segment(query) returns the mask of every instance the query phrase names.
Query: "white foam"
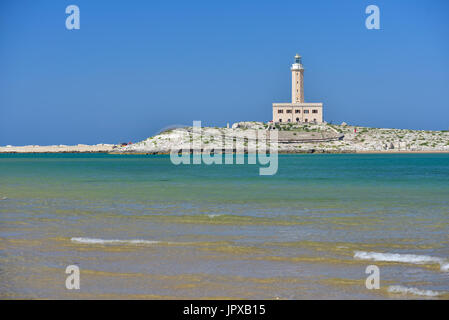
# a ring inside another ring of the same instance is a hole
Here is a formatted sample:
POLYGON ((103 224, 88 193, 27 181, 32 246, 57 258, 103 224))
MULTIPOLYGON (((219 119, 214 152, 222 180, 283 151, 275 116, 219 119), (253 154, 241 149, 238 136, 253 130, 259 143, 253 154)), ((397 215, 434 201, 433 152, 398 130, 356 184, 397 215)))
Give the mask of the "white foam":
POLYGON ((223 214, 208 214, 209 219, 210 218, 213 218, 221 216, 223 214))
POLYGON ((435 291, 429 290, 423 290, 415 288, 409 288, 402 286, 390 286, 389 285, 388 292, 392 293, 403 294, 412 294, 416 295, 421 296, 435 297, 440 295, 440 293, 435 291))
POLYGON ((423 255, 405 254, 389 253, 367 252, 361 251, 355 251, 354 258, 365 260, 381 261, 392 262, 398 262, 405 263, 418 264, 435 263, 440 264, 440 271, 449 271, 449 264, 447 260, 443 258, 429 256, 423 255))
POLYGON ((87 244, 155 244, 160 242, 158 241, 143 240, 139 239, 125 240, 112 239, 110 240, 102 239, 90 238, 74 237, 75 238, 71 238, 71 241, 76 243, 87 244))
POLYGON ((448 262, 440 264, 440 267, 441 271, 449 272, 449 263, 448 262))

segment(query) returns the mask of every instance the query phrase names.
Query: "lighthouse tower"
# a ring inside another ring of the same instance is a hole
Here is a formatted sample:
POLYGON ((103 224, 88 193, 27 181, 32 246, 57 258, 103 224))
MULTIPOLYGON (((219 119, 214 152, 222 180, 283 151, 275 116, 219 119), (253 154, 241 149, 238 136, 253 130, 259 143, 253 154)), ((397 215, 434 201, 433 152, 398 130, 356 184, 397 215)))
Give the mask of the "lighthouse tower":
POLYGON ((293 63, 291 68, 292 74, 292 103, 304 103, 304 86, 303 88, 304 80, 304 68, 303 68, 300 55, 296 54, 295 58, 295 62, 293 63))
POLYGON ((273 123, 314 123, 318 124, 323 122, 323 103, 304 103, 304 90, 303 86, 304 82, 304 70, 300 56, 296 54, 294 62, 291 67, 292 77, 292 99, 291 103, 272 103, 273 123))

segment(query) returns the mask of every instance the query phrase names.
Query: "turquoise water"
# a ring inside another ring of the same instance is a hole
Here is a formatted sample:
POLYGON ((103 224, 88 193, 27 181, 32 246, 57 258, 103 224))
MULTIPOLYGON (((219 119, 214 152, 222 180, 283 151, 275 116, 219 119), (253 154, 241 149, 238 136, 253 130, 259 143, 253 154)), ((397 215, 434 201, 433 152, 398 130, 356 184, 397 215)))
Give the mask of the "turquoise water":
POLYGON ((258 176, 259 165, 172 165, 168 156, 86 154, 4 155, 0 156, 0 213, 0 297, 5 298, 243 298, 255 299, 354 298, 378 299, 391 298, 449 298, 449 154, 306 155, 279 155, 279 172, 273 176, 258 176), (65 267, 74 264, 81 269, 81 290, 65 289, 65 267), (380 290, 367 290, 365 267, 376 264, 380 271, 380 290))

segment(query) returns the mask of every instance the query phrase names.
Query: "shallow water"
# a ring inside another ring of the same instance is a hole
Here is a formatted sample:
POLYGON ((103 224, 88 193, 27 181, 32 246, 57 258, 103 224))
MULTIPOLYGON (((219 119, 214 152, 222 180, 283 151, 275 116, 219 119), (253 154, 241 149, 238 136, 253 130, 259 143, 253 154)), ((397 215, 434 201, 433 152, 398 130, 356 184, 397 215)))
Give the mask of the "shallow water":
POLYGON ((166 156, 82 154, 4 155, 0 156, 0 200, 0 227, 0 298, 13 298, 247 298, 251 299, 356 298, 376 299, 393 298, 448 299, 449 288, 449 154, 380 155, 280 155, 278 173, 273 176, 258 176, 259 165, 206 165, 174 166, 166 156), (65 267, 74 264, 79 265, 81 272, 81 290, 65 289, 65 267), (380 290, 367 290, 365 268, 372 263, 380 268, 380 290))

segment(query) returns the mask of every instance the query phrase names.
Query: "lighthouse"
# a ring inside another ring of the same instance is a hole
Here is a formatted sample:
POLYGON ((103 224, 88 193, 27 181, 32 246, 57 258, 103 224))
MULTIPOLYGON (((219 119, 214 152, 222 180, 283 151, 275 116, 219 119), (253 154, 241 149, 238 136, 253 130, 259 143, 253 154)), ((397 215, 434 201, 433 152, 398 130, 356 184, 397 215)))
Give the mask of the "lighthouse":
POLYGON ((300 54, 296 54, 294 58, 294 62, 291 67, 292 75, 292 103, 303 103, 304 101, 304 86, 303 88, 304 80, 304 69, 302 63, 300 54))
POLYGON ((294 58, 294 61, 290 68, 292 73, 291 103, 272 103, 273 111, 273 122, 276 123, 323 123, 323 103, 314 103, 304 102, 304 69, 301 56, 297 53, 294 58))

